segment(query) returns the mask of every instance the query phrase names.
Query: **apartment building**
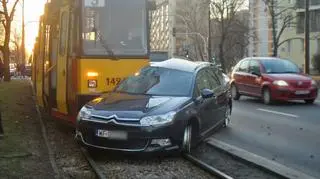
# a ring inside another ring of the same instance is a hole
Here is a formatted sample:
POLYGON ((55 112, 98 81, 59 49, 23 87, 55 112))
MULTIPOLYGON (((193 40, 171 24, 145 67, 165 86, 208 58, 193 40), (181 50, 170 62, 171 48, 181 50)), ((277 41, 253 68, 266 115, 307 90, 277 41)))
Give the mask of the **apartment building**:
MULTIPOLYGON (((305 26, 305 0, 289 0, 283 2, 283 6, 288 7, 295 5, 295 7, 292 11, 292 15, 297 17, 296 18, 290 27, 286 29, 281 37, 280 41, 285 43, 279 48, 279 53, 281 57, 292 59, 296 63, 301 67, 305 66, 304 65, 304 46, 305 48, 304 40, 305 34, 304 36, 305 30, 304 32, 305 26)), ((311 73, 313 66, 311 60, 313 55, 320 52, 320 0, 309 0, 310 2, 310 59, 310 63, 311 73)))
POLYGON ((271 22, 269 13, 267 7, 263 1, 264 0, 249 0, 249 9, 250 17, 249 15, 250 29, 250 42, 248 48, 248 55, 251 56, 268 56, 272 55, 272 32, 270 26, 271 22))

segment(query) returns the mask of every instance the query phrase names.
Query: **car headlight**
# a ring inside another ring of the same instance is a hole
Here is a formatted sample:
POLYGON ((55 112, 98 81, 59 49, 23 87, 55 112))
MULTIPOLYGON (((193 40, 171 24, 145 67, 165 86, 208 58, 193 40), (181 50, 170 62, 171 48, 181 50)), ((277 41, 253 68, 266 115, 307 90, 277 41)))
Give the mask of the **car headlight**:
POLYGON ((148 116, 144 117, 140 120, 140 124, 143 126, 154 126, 166 124, 172 122, 175 116, 176 112, 170 112, 162 115, 148 116))
POLYGON ((274 81, 273 84, 279 86, 288 86, 288 83, 286 81, 280 80, 276 80, 278 81, 274 81))
POLYGON ((311 84, 313 85, 311 86, 317 87, 317 82, 314 80, 312 80, 311 84))
POLYGON ((77 121, 79 121, 83 119, 90 119, 91 117, 91 112, 93 110, 85 106, 83 107, 82 107, 78 114, 77 119, 77 121))

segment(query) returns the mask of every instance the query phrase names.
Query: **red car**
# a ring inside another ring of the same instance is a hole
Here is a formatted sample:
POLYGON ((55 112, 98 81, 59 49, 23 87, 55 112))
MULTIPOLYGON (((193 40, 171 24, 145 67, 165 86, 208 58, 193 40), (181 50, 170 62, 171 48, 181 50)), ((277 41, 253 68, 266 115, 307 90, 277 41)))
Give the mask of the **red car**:
POLYGON ((234 68, 231 75, 231 92, 234 100, 239 100, 241 95, 257 97, 262 98, 265 104, 269 104, 275 101, 304 100, 308 104, 314 103, 315 99, 317 98, 318 92, 316 81, 302 72, 297 65, 289 60, 270 57, 249 57, 241 60, 234 68))

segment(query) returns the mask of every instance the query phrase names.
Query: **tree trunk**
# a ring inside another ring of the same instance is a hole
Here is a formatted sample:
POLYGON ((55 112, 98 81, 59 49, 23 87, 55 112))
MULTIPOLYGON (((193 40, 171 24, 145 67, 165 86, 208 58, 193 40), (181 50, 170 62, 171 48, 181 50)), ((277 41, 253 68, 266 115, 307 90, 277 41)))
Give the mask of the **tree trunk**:
POLYGON ((278 47, 277 43, 274 43, 273 48, 273 57, 277 57, 278 55, 278 47))
POLYGON ((4 65, 4 81, 9 82, 11 80, 10 75, 10 66, 9 68, 10 60, 10 52, 9 48, 10 36, 11 22, 8 22, 7 20, 7 26, 5 30, 5 40, 3 49, 4 65))
POLYGON ((219 45, 219 57, 221 65, 222 70, 225 72, 226 71, 224 57, 223 43, 221 42, 219 45))

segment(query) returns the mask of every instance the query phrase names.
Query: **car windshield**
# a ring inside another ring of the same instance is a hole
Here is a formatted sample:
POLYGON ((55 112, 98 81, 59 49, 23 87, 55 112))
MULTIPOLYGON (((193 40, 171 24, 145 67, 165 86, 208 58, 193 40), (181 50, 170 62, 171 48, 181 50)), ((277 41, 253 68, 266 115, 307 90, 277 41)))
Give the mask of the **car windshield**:
POLYGON ((299 73, 300 70, 299 69, 297 65, 290 61, 288 60, 281 59, 277 60, 262 60, 261 62, 262 64, 265 69, 266 73, 299 73))
POLYGON ((115 92, 120 92, 138 94, 156 95, 163 96, 188 96, 190 93, 192 85, 192 79, 194 73, 159 67, 155 67, 149 66, 144 68, 139 72, 134 75, 129 77, 120 83, 120 84, 115 90, 115 92))
POLYGON ((83 50, 86 55, 104 55, 143 56, 147 54, 147 23, 146 0, 106 0, 102 1, 92 0, 83 0, 83 20, 83 31, 82 35, 83 43, 83 50))

